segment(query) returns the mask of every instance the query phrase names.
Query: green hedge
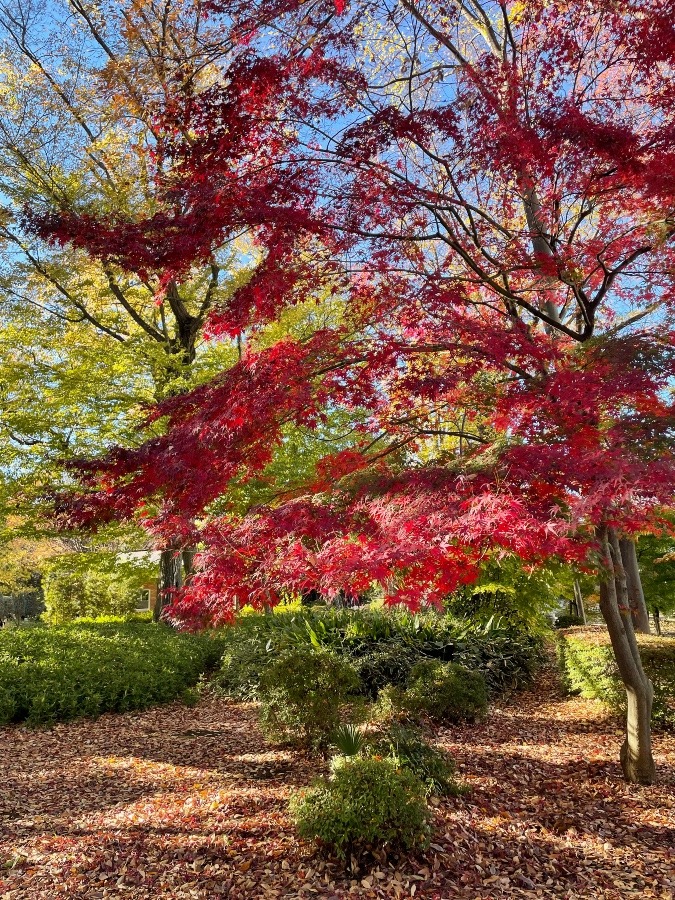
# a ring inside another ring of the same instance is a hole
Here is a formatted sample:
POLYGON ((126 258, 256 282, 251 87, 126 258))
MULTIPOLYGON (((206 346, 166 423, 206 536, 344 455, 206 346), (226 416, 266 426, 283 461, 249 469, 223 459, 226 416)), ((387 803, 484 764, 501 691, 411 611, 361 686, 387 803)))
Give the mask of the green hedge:
MULTIPOLYGON (((568 692, 601 701, 617 713, 625 714, 625 692, 616 667, 608 633, 601 629, 575 628, 560 633, 558 643, 558 658, 564 685, 568 692)), ((654 686, 653 720, 655 724, 671 729, 675 727, 675 638, 637 635, 643 665, 654 686)))
POLYGON ((195 635, 176 633, 171 627, 145 622, 110 618, 102 621, 86 620, 56 627, 38 625, 0 631, 0 725, 24 720, 31 724, 47 724, 80 716, 96 716, 105 712, 138 709, 173 700, 199 681, 200 675, 218 665, 222 652, 222 642, 217 632, 195 635))

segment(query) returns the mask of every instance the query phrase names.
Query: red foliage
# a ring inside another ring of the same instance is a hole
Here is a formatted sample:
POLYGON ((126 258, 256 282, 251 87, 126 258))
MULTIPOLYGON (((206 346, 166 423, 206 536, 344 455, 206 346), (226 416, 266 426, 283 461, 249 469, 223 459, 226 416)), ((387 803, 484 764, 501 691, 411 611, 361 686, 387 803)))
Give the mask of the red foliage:
POLYGON ((88 469, 93 489, 72 507, 74 518, 132 514, 144 503, 160 504, 153 526, 160 534, 180 521, 193 540, 196 520, 206 547, 200 571, 174 609, 177 616, 221 620, 241 601, 275 602, 284 590, 358 593, 377 580, 392 601, 434 602, 474 575, 483 553, 496 547, 534 563, 552 553, 579 560, 588 552, 595 524, 609 521, 628 531, 652 524, 675 486, 672 440, 675 411, 668 392, 674 372, 672 312, 674 303, 675 89, 669 74, 675 59, 673 24, 656 0, 506 4, 480 38, 469 16, 405 2, 391 14, 374 2, 301 4, 296 0, 262 0, 248 4, 219 0, 210 6, 227 15, 240 50, 225 83, 163 111, 164 152, 174 162, 164 210, 147 222, 102 223, 71 212, 40 220, 41 232, 114 258, 124 266, 173 278, 207 257, 229 232, 248 226, 267 253, 259 272, 212 318, 211 331, 229 335, 273 319, 282 308, 330 281, 344 302, 346 326, 326 328, 304 343, 285 342, 247 358, 213 383, 160 406, 155 415, 168 417, 167 433, 134 451, 120 450, 88 469), (209 515, 209 504, 224 493, 231 480, 260 473, 271 458, 285 422, 315 426, 327 406, 364 411, 363 444, 323 463, 305 491, 244 516, 209 515), (374 54, 371 29, 385 30, 394 48, 414 23, 420 38, 406 72, 374 54), (439 428, 460 438, 458 452, 423 463, 422 443, 439 428), (433 424, 459 410, 461 427, 433 424))

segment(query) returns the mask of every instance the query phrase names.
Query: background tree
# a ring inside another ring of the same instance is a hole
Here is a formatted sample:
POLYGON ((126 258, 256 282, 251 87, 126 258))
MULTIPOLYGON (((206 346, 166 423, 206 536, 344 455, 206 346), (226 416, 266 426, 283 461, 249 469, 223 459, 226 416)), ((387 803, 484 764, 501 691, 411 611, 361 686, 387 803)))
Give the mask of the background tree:
MULTIPOLYGON (((125 272, 111 259, 93 259, 80 250, 51 246, 25 230, 23 208, 50 210, 72 208, 107 217, 151 214, 158 207, 154 178, 163 165, 153 121, 160 103, 177 89, 190 92, 194 83, 207 84, 217 77, 217 61, 228 50, 219 41, 215 24, 207 29, 200 3, 184 0, 164 4, 162 14, 135 4, 70 2, 36 3, 28 0, 0 3, 0 58, 4 100, 0 114, 0 190, 4 199, 0 236, 5 247, 0 282, 2 297, 2 372, 0 376, 0 428, 4 434, 4 485, 13 510, 26 515, 36 499, 65 482, 57 463, 77 455, 98 453, 112 443, 135 443, 134 429, 142 418, 141 405, 184 390, 206 378, 237 355, 231 344, 205 347, 202 331, 209 308, 248 275, 256 256, 231 245, 215 247, 209 259, 179 280, 161 284, 161 273, 125 272)), ((163 576, 168 582, 174 567, 169 552, 163 558, 163 576)))

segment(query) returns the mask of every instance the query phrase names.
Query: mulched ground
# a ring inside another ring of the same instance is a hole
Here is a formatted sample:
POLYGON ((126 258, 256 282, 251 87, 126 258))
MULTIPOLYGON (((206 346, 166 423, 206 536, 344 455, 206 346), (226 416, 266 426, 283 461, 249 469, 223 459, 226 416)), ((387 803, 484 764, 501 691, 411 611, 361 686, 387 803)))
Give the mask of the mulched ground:
POLYGON ((138 714, 114 715, 39 731, 16 727, 0 729, 0 897, 5 898, 221 898, 459 898, 675 898, 675 735, 654 736, 661 783, 655 788, 628 786, 621 779, 617 758, 621 738, 616 722, 604 718, 596 703, 562 698, 552 677, 544 674, 535 689, 493 709, 484 725, 441 730, 438 742, 452 751, 472 792, 464 798, 442 800, 436 810, 433 843, 427 852, 411 857, 382 857, 359 871, 349 871, 297 841, 285 811, 289 792, 309 781, 320 765, 311 758, 266 746, 256 726, 256 708, 207 700, 194 709, 173 705, 138 714))

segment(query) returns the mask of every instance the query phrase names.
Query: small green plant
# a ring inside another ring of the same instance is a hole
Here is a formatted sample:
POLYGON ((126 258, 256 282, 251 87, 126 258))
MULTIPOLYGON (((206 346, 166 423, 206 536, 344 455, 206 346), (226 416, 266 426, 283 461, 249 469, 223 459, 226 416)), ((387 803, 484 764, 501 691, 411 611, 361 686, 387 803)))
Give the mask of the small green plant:
POLYGON ((463 793, 463 789, 458 783, 455 777, 456 768, 453 758, 446 752, 438 749, 427 742, 417 730, 393 723, 373 745, 373 751, 394 758, 403 766, 411 770, 423 783, 428 794, 449 795, 457 796, 463 793))
POLYGON ((351 665, 336 654, 304 645, 285 652, 264 671, 260 682, 261 724, 268 737, 306 746, 324 746, 329 735, 340 723, 341 711, 357 693, 360 687, 359 679, 351 665))
POLYGON ((405 683, 413 666, 420 658, 420 652, 414 648, 399 642, 389 642, 369 647, 362 655, 353 657, 353 663, 363 685, 364 692, 372 698, 376 698, 380 690, 389 684, 400 685, 405 683))
POLYGON ((418 777, 393 759, 354 756, 335 758, 330 778, 317 779, 312 787, 296 795, 291 799, 290 810, 301 837, 317 841, 344 859, 349 852, 357 854, 369 848, 394 845, 409 848, 426 844, 428 840, 429 818, 424 786, 418 777))
POLYGON ((367 738, 363 731, 359 726, 352 724, 344 724, 337 727, 333 732, 331 736, 331 742, 342 756, 348 757, 357 755, 367 746, 367 738))
POLYGON ((424 714, 436 722, 447 722, 476 721, 484 716, 487 710, 487 691, 484 676, 479 672, 470 670, 458 664, 429 659, 421 661, 412 668, 408 684, 401 698, 402 705, 413 718, 424 714))

